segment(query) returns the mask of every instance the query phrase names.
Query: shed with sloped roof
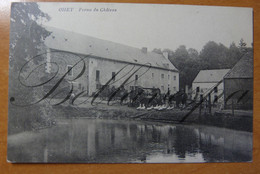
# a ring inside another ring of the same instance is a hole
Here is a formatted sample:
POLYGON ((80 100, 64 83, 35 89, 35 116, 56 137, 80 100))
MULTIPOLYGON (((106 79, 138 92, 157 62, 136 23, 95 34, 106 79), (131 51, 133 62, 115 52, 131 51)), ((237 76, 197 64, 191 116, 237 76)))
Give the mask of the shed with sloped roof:
POLYGON ((226 76, 225 74, 224 81, 224 88, 225 108, 227 109, 232 108, 232 104, 235 109, 252 110, 253 108, 253 52, 250 51, 245 54, 234 66, 226 76), (232 103, 233 100, 233 105, 232 103))

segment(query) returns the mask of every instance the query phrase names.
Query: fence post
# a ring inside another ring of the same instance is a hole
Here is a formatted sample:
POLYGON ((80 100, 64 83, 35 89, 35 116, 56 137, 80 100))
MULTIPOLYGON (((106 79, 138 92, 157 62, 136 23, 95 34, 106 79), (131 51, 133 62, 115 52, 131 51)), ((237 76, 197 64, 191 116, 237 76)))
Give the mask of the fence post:
POLYGON ((199 111, 199 116, 201 116, 202 105, 203 95, 201 93, 200 98, 200 104, 201 102, 200 106, 199 111))
POLYGON ((232 98, 232 116, 234 116, 234 102, 232 98))
POLYGON ((209 93, 208 96, 208 101, 209 113, 211 116, 211 93, 209 93))

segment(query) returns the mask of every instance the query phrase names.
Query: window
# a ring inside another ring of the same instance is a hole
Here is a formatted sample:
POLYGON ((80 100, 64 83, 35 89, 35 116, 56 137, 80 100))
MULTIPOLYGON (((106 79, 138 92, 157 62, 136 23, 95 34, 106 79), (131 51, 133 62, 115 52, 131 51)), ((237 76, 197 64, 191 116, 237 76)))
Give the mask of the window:
POLYGON ((173 87, 173 91, 176 91, 176 87, 173 87))
POLYGON ((138 75, 135 75, 135 81, 138 81, 138 75))
POLYGON ((96 84, 96 89, 101 89, 102 85, 101 87, 101 84, 96 84))
POLYGON ((218 93, 218 88, 216 87, 214 87, 214 93, 218 93))
POLYGON ((79 83, 78 88, 80 91, 81 87, 81 83, 79 83))
POLYGON ((74 66, 68 65, 67 68, 68 76, 73 76, 73 70, 72 67, 74 66))
POLYGON ((96 70, 96 81, 99 81, 100 79, 100 71, 98 70, 96 70))
POLYGON ((214 99, 213 103, 219 102, 218 101, 218 96, 216 95, 215 94, 214 99))
POLYGON ((154 73, 152 73, 152 78, 154 78, 154 73))
POLYGON ((164 74, 161 74, 161 78, 164 79, 164 74))
POLYGON ((173 79, 176 80, 176 76, 173 76, 173 79))
POLYGON ((197 87, 196 90, 197 93, 201 92, 200 91, 200 87, 197 87))
POLYGON ((170 75, 168 75, 168 81, 170 79, 170 75))
POLYGON ((115 81, 115 72, 112 72, 112 80, 115 81))
POLYGON ((164 86, 161 86, 162 91, 164 91, 164 86))

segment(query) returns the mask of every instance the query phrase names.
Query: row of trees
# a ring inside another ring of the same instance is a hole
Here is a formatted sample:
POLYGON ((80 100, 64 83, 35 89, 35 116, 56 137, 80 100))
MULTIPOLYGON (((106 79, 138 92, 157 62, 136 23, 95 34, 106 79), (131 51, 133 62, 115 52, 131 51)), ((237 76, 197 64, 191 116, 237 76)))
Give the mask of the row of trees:
POLYGON ((179 70, 180 80, 180 89, 185 88, 185 85, 191 86, 194 79, 200 70, 211 69, 229 69, 233 67, 239 60, 244 54, 244 53, 253 49, 246 47, 246 44, 242 38, 237 46, 234 42, 228 47, 220 43, 217 43, 213 41, 210 41, 204 45, 203 49, 199 52, 195 49, 191 48, 187 49, 184 45, 179 46, 175 51, 169 49, 165 49, 162 51, 159 49, 155 49, 152 51, 161 54, 166 51, 169 55, 169 59, 175 67, 179 70))

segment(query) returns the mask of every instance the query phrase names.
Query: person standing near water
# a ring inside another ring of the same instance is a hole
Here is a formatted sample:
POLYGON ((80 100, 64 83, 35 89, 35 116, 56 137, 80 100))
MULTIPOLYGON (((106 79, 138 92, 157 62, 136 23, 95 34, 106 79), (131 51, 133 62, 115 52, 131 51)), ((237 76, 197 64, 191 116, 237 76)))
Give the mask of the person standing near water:
POLYGON ((75 94, 73 92, 70 97, 70 104, 73 105, 73 99, 75 96, 75 94))
POLYGON ((187 99, 188 97, 186 93, 185 94, 184 90, 182 90, 182 96, 181 94, 182 98, 182 107, 185 108, 186 106, 187 99))

